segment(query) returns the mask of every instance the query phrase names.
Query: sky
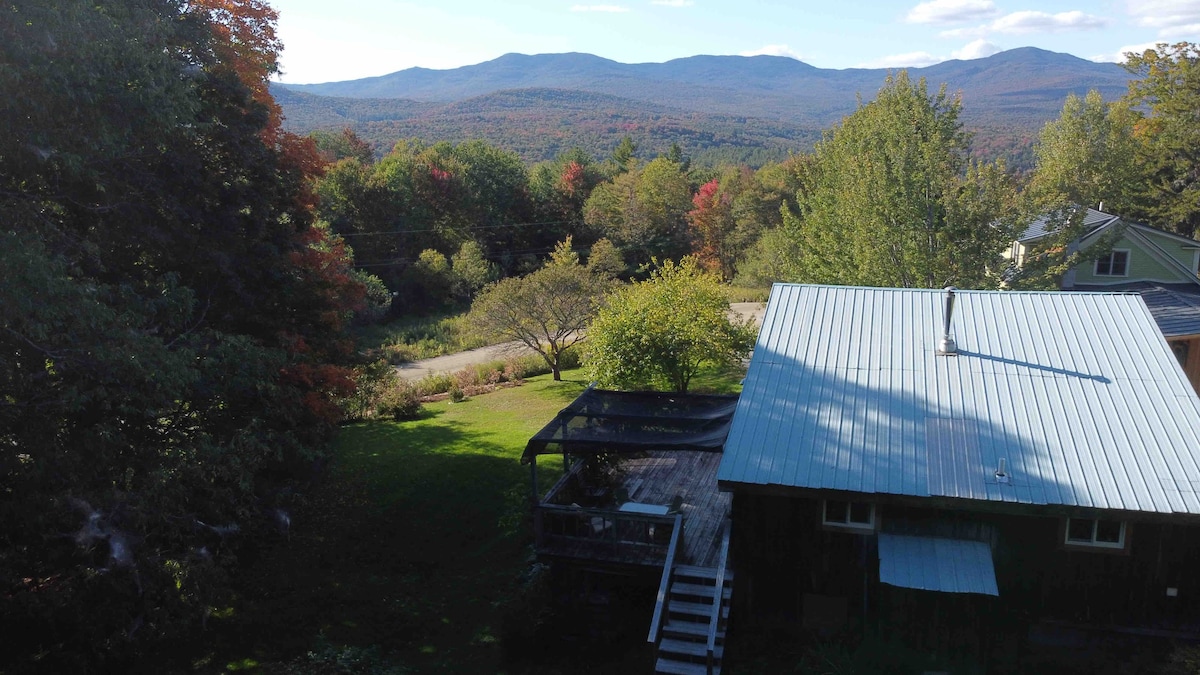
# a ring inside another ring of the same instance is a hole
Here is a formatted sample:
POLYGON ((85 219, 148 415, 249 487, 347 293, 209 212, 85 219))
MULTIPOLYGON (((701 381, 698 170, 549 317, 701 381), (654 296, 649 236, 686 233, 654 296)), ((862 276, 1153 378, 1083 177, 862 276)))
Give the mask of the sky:
POLYGON ((924 67, 949 59, 978 59, 1007 49, 1032 46, 1098 61, 1120 62, 1125 51, 1140 51, 1159 42, 1200 42, 1200 0, 930 0, 926 2, 873 0, 776 0, 451 0, 410 2, 397 0, 267 0, 279 12, 278 34, 284 44, 279 80, 290 83, 318 83, 382 75, 413 67, 447 69, 480 63, 513 52, 525 54, 585 52, 624 63, 660 62, 696 55, 775 55, 792 57, 823 69, 924 67))

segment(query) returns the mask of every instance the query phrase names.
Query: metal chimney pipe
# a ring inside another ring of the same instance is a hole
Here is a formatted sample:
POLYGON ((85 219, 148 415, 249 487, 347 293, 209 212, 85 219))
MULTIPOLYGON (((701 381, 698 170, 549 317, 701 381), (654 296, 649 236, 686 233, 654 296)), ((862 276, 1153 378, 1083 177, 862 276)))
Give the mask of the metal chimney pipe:
POLYGON ((943 336, 938 344, 937 353, 944 355, 956 355, 957 351, 957 347, 954 339, 951 334, 951 323, 955 297, 955 287, 949 286, 944 289, 946 293, 945 300, 944 327, 943 336))

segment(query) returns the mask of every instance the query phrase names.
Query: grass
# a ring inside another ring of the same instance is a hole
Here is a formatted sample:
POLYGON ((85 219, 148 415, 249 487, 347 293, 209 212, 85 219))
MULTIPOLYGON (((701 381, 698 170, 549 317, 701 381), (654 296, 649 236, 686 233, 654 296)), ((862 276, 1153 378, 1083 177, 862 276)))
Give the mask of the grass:
MULTIPOLYGON (((243 595, 227 619, 210 619, 214 645, 193 661, 205 672, 252 670, 247 664, 267 664, 259 672, 327 672, 283 665, 320 644, 370 647, 420 672, 497 672, 501 659, 499 640, 505 608, 515 590, 514 582, 528 565, 528 529, 521 520, 530 472, 518 462, 526 441, 587 385, 578 374, 568 372, 561 383, 544 376, 529 379, 524 386, 475 397, 461 403, 429 403, 422 419, 405 422, 372 422, 344 427, 337 444, 337 459, 330 476, 307 497, 306 506, 294 514, 291 539, 255 560, 242 580, 243 595)), ((539 484, 547 489, 562 471, 552 461, 539 468, 539 484)))
MULTIPOLYGON (((565 659, 574 647, 557 650, 550 644, 540 662, 506 660, 503 643, 507 617, 528 609, 520 579, 532 563, 527 508, 529 469, 518 462, 526 441, 587 386, 581 371, 565 371, 561 383, 546 375, 530 378, 523 386, 472 397, 461 403, 427 403, 422 418, 403 422, 376 421, 343 427, 328 475, 304 494, 293 516, 290 540, 253 552, 237 582, 240 594, 233 606, 211 616, 201 652, 190 654, 192 672, 213 673, 243 672, 307 674, 420 672, 542 674, 588 671, 565 659)), ((622 672, 644 657, 613 649, 589 656, 595 672, 622 672)), ((736 391, 741 371, 703 372, 692 391, 736 391)), ((538 468, 539 487, 545 491, 561 474, 561 462, 543 461, 538 468)))
POLYGON ((722 287, 728 297, 729 302, 733 303, 738 302, 767 302, 770 290, 769 287, 760 288, 746 287, 728 285, 722 287))
POLYGON ((484 346, 484 341, 472 334, 464 313, 417 317, 403 317, 386 323, 361 327, 357 339, 358 343, 368 354, 376 354, 394 364, 445 355, 484 346))

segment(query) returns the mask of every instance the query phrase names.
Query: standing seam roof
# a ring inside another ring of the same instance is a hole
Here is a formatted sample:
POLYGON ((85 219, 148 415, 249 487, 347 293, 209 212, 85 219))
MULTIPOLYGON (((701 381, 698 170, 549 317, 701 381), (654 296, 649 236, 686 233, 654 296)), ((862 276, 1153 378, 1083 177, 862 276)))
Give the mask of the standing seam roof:
POLYGON ((954 357, 934 353, 942 329, 943 291, 780 284, 774 286, 717 475, 724 484, 766 485, 1149 512, 1200 514, 1200 499, 1191 476, 1200 479, 1200 403, 1140 297, 1129 293, 1049 293, 958 291, 951 326, 960 352, 954 357), (994 471, 1004 458, 1011 480, 999 483, 994 471))

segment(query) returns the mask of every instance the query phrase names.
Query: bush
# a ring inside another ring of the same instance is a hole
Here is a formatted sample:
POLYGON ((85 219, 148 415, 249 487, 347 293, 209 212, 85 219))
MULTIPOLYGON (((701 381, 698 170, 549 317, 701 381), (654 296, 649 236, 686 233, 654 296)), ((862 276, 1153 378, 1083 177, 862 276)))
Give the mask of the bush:
POLYGON ((400 379, 384 393, 376 408, 376 415, 383 417, 388 417, 395 420, 413 419, 420 415, 422 408, 417 387, 411 383, 400 379))
POLYGON ((454 385, 449 391, 449 397, 452 402, 459 403, 466 400, 466 395, 462 389, 454 385))
POLYGON ((355 369, 355 392, 340 403, 345 417, 350 420, 360 420, 368 418, 374 413, 386 394, 400 382, 395 370, 386 360, 381 359, 355 369))

